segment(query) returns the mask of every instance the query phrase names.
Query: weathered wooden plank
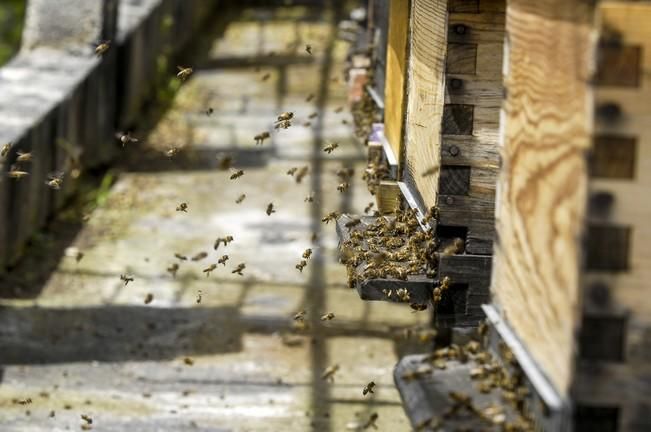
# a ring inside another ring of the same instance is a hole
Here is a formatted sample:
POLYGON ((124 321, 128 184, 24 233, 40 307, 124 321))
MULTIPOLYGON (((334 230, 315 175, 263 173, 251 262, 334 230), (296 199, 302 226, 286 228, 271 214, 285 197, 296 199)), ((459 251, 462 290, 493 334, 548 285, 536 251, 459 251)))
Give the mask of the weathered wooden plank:
POLYGON ((450 74, 475 74, 476 70, 477 56, 477 44, 448 43, 447 47, 446 66, 446 72, 450 74))
MULTIPOLYGON (((504 24, 505 16, 503 12, 491 12, 487 13, 451 13, 448 25, 448 41, 455 43, 488 43, 492 42, 501 44, 504 38, 504 24)), ((496 1, 495 3, 504 3, 502 2, 496 1)))
POLYGON ((403 175, 405 181, 413 191, 417 192, 425 208, 429 208, 436 205, 439 178, 437 169, 432 170, 440 165, 442 117, 443 113, 444 95, 446 38, 445 32, 447 17, 445 0, 414 0, 412 8, 411 53, 409 61, 409 78, 407 96, 405 161, 403 175), (430 175, 422 175, 431 171, 430 175))
POLYGON ((471 136, 453 136, 449 135, 442 138, 443 141, 441 159, 443 164, 448 165, 463 165, 491 170, 497 175, 499 154, 497 145, 499 136, 498 131, 491 131, 482 134, 481 137, 471 136))
POLYGON ((444 107, 443 112, 441 133, 445 135, 472 135, 474 123, 474 105, 450 104, 446 104, 444 107))
POLYGON ((471 168, 467 166, 447 166, 445 165, 441 167, 439 185, 439 190, 442 195, 468 195, 470 187, 470 174, 471 168))
POLYGON ((498 240, 495 245, 492 287, 494 297, 509 324, 558 392, 565 397, 571 380, 574 333, 578 320, 579 239, 586 198, 587 174, 584 154, 590 144, 589 83, 593 62, 593 2, 585 0, 542 0, 535 2, 524 0, 510 0, 507 12, 508 56, 505 68, 505 86, 508 92, 503 111, 503 165, 498 182, 499 196, 496 213, 498 240))
POLYGON ((404 115, 404 89, 407 70, 407 44, 409 21, 409 0, 396 0, 391 2, 389 22, 385 96, 385 135, 391 146, 395 155, 401 155, 401 150, 404 115))
POLYGON ((595 177, 621 179, 634 179, 635 173, 637 150, 637 138, 633 136, 624 136, 604 134, 599 134, 594 137, 592 153, 590 159, 590 173, 591 177, 595 177))
POLYGON ((596 85, 601 86, 630 87, 638 87, 640 80, 642 50, 640 46, 631 45, 627 46, 622 44, 620 40, 608 40, 608 35, 602 35, 602 40, 599 46, 597 61, 597 71, 595 79, 596 85))

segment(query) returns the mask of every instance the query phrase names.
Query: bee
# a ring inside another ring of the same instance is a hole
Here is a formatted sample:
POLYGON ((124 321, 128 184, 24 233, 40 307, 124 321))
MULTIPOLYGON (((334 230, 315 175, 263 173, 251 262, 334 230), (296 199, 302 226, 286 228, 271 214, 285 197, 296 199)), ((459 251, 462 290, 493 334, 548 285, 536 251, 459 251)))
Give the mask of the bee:
POLYGON ((176 207, 176 211, 179 212, 185 212, 187 213, 188 208, 188 204, 184 202, 182 202, 176 207))
POLYGON ((149 293, 145 296, 144 303, 145 304, 150 304, 153 300, 154 297, 153 294, 149 293))
POLYGON ((208 255, 208 253, 201 251, 192 257, 191 260, 196 262, 205 259, 208 255))
POLYGON ((286 173, 288 175, 292 176, 297 172, 298 168, 297 167, 293 167, 289 169, 286 173))
POLYGON ((307 262, 306 260, 302 260, 297 264, 296 264, 295 268, 301 272, 301 274, 304 268, 307 264, 307 262))
POLYGON ((339 369, 340 368, 338 364, 335 364, 325 369, 321 376, 322 380, 327 380, 331 382, 334 382, 334 376, 339 369))
POLYGON ((327 321, 331 320, 335 318, 335 314, 331 312, 330 312, 321 316, 320 319, 322 321, 327 321))
POLYGON ((216 238, 214 245, 214 250, 217 250, 221 242, 222 243, 223 241, 224 245, 224 246, 228 246, 228 244, 234 240, 233 236, 229 235, 228 236, 216 238))
POLYGON ((374 206, 376 204, 373 202, 369 202, 369 203, 364 209, 364 213, 367 214, 369 213, 374 206))
POLYGON ((316 118, 318 115, 318 113, 316 112, 311 113, 308 117, 310 119, 316 118))
POLYGON ((13 164, 7 174, 9 178, 11 178, 20 179, 29 175, 29 172, 24 171, 20 170, 17 166, 14 165, 13 164))
POLYGON ((443 255, 454 255, 462 252, 464 249, 465 244, 461 238, 455 238, 452 243, 446 246, 441 253, 443 255))
POLYGON ((306 259, 306 260, 311 258, 312 253, 312 249, 310 248, 309 248, 305 250, 302 255, 302 258, 306 259))
POLYGON ((207 116, 211 116, 214 112, 214 109, 211 107, 209 107, 205 112, 205 113, 207 116))
POLYGON ((187 261, 188 258, 185 256, 178 253, 175 253, 174 256, 178 259, 182 261, 187 261))
POLYGON ((12 143, 11 142, 4 144, 0 150, 0 157, 4 158, 5 157, 7 156, 12 146, 12 143))
POLYGON ((282 122, 291 120, 294 117, 294 113, 292 112, 282 112, 277 118, 277 122, 282 122))
POLYGON ((193 359, 189 357, 185 357, 183 360, 184 364, 190 366, 194 365, 194 361, 193 359))
POLYGON ((266 131, 254 136, 254 138, 256 145, 262 145, 264 142, 264 140, 270 138, 270 133, 266 131))
POLYGON ((309 167, 307 166, 302 166, 296 175, 295 177, 296 183, 300 184, 305 176, 307 175, 309 171, 309 167))
POLYGON ((209 277, 211 272, 215 270, 217 268, 217 264, 211 264, 210 266, 204 269, 203 270, 203 271, 206 275, 206 277, 209 277))
POLYGON ((125 286, 127 286, 129 282, 133 282, 134 280, 134 278, 132 277, 130 277, 125 274, 121 274, 120 276, 120 280, 123 281, 125 286))
POLYGON ((223 171, 227 170, 231 167, 233 160, 232 156, 228 155, 227 155, 222 157, 222 158, 218 160, 218 165, 219 169, 223 171))
POLYGON ((305 310, 301 310, 294 315, 293 320, 297 321, 301 321, 304 320, 306 313, 306 311, 305 310))
POLYGON ((374 429, 378 429, 376 423, 379 416, 377 413, 372 413, 366 423, 361 427, 365 430, 368 429, 372 427, 374 429))
POLYGON ((246 197, 246 194, 241 194, 236 200, 235 202, 238 204, 242 203, 246 197))
POLYGON ((119 132, 115 134, 116 138, 121 142, 122 146, 123 147, 124 147, 129 143, 134 142, 138 142, 138 139, 132 136, 130 132, 122 133, 123 132, 119 132))
POLYGON ((166 156, 171 158, 172 157, 176 156, 180 151, 180 149, 176 147, 171 147, 165 152, 166 156))
POLYGON ((337 212, 331 212, 329 213, 321 219, 322 222, 327 224, 331 221, 335 221, 339 216, 339 213, 337 212))
POLYGON ((439 170, 439 166, 437 165, 435 165, 422 172, 421 176, 423 177, 427 177, 436 174, 439 170))
POLYGON ((397 295, 400 300, 404 302, 409 302, 410 300, 410 295, 407 289, 405 288, 399 288, 396 292, 397 295))
POLYGON ((345 181, 351 178, 354 174, 354 168, 350 167, 345 168, 345 167, 336 171, 335 174, 343 180, 341 181, 345 181))
POLYGON ((310 55, 312 55, 312 46, 310 44, 306 44, 305 49, 306 52, 310 55))
POLYGON ((234 180, 239 178, 243 176, 244 175, 244 171, 240 169, 240 170, 231 169, 232 175, 231 173, 230 180, 234 180))
POLYGON ((241 263, 237 265, 236 269, 231 272, 233 274, 239 274, 240 276, 244 276, 243 275, 242 271, 246 268, 246 265, 243 263, 241 263))
POLYGON ((167 272, 168 272, 175 278, 177 273, 179 269, 179 265, 178 263, 174 263, 167 268, 167 272))
POLYGON ((410 307, 412 308, 413 312, 417 312, 426 310, 428 307, 428 305, 426 304, 410 303, 410 307))
POLYGON ((316 233, 312 233, 310 240, 311 240, 311 243, 316 244, 318 241, 318 234, 316 233))
POLYGON ((450 284, 450 279, 448 276, 444 276, 440 284, 440 287, 442 291, 446 290, 449 288, 450 284))
POLYGON ((315 194, 316 193, 312 192, 304 198, 304 202, 308 202, 310 203, 314 202, 314 196, 315 194))
POLYGON ((31 152, 23 153, 25 152, 18 151, 16 161, 19 162, 31 162, 32 158, 32 156, 31 152))
POLYGON ((266 73, 261 77, 261 81, 266 81, 271 77, 271 73, 266 73))
POLYGON ((341 124, 346 125, 350 124, 348 123, 350 122, 346 119, 342 119, 341 122, 341 124))
POLYGON ((340 183, 337 187, 337 190, 341 193, 345 192, 349 187, 349 183, 345 182, 342 182, 344 183, 340 183))
POLYGON ((93 423, 93 419, 89 416, 85 414, 83 414, 80 416, 82 420, 84 420, 87 424, 91 424, 93 423))
POLYGON ((341 113, 344 109, 344 107, 342 106, 338 107, 333 111, 336 113, 341 113))
POLYGON ((201 303, 202 299, 202 291, 200 290, 199 289, 197 293, 196 302, 197 304, 201 303))
POLYGON ((52 189, 56 190, 60 190, 63 180, 64 173, 53 173, 48 176, 48 180, 44 183, 52 189))
POLYGON ((308 102, 312 101, 314 99, 315 95, 314 94, 310 94, 306 97, 305 101, 308 102))
POLYGON ((229 258, 229 256, 227 255, 223 255, 222 257, 218 259, 218 264, 224 264, 222 265, 226 266, 226 262, 229 258))
POLYGON ((363 388, 362 392, 363 396, 365 396, 370 393, 372 394, 374 393, 374 389, 376 386, 375 382, 371 381, 363 388))
POLYGON ((187 67, 177 66, 178 71, 180 71, 175 75, 182 81, 184 81, 188 79, 193 72, 193 70, 191 67, 187 67))
POLYGON ((339 147, 339 144, 337 143, 330 143, 330 144, 326 146, 323 150, 325 152, 329 154, 331 154, 335 149, 339 147))
POLYGON ((266 210, 266 214, 269 216, 273 213, 277 212, 276 211, 275 209, 274 211, 274 207, 273 203, 269 203, 267 206, 266 210))
POLYGON ((101 57, 104 53, 108 51, 111 45, 111 40, 106 40, 108 41, 101 41, 95 48, 95 54, 97 57, 101 57))
POLYGON ((305 123, 304 121, 303 126, 307 128, 311 127, 312 123, 308 121, 306 122, 305 123))
POLYGON ((345 223, 345 227, 348 228, 352 228, 360 224, 361 223, 361 219, 357 218, 354 218, 349 221, 345 223))

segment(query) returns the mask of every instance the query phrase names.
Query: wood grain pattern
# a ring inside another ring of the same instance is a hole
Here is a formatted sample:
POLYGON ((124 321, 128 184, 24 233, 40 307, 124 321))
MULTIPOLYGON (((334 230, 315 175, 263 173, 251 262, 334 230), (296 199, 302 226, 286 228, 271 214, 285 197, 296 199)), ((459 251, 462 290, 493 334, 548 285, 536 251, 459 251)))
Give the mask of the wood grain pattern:
POLYGON ((390 8, 386 73, 385 90, 385 135, 393 150, 395 155, 401 155, 402 131, 404 116, 404 89, 406 76, 407 52, 407 42, 409 22, 409 0, 392 0, 390 8))
POLYGON ((410 36, 411 44, 411 53, 409 61, 409 73, 406 130, 405 162, 404 179, 411 189, 416 192, 426 209, 436 205, 440 166, 441 140, 441 123, 444 100, 446 28, 447 17, 445 0, 414 0, 411 18, 413 26, 410 36), (422 175, 427 172, 431 175, 422 175))
POLYGON ((496 221, 498 240, 495 244, 492 293, 505 318, 560 395, 566 397, 571 379, 575 329, 578 321, 579 243, 586 198, 587 172, 584 154, 589 147, 591 130, 589 82, 594 62, 594 44, 592 35, 593 7, 590 0, 542 0, 535 2, 524 0, 509 0, 506 24, 509 42, 505 81, 508 96, 503 107, 502 168, 499 176, 496 221))
POLYGON ((397 181, 381 180, 376 191, 376 204, 380 214, 394 214, 396 209, 400 208, 402 197, 397 181))

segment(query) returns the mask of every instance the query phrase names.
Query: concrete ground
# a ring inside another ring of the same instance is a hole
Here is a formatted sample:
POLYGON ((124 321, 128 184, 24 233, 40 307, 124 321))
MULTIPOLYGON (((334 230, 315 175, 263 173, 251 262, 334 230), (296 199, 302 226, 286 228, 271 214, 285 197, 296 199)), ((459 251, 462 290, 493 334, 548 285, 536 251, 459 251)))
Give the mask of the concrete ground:
POLYGON ((335 112, 347 102, 341 66, 348 44, 337 39, 333 11, 288 8, 246 10, 235 16, 207 47, 208 57, 195 65, 195 74, 183 85, 171 107, 141 142, 124 151, 123 172, 85 224, 68 236, 71 242, 43 283, 28 287, 31 294, 0 301, 0 431, 15 432, 80 430, 87 422, 80 416, 89 415, 94 431, 358 431, 373 413, 378 413, 377 431, 409 431, 409 426, 392 379, 392 370, 400 355, 414 350, 401 337, 401 328, 427 324, 428 316, 401 305, 362 302, 346 285, 345 267, 337 263, 334 224, 323 225, 319 219, 331 210, 361 212, 371 198, 360 178, 364 165, 364 147, 352 139, 349 111, 335 112), (297 118, 288 130, 274 131, 262 146, 255 146, 253 136, 272 127, 276 115, 292 110, 297 118), (338 193, 336 169, 353 166, 357 172, 349 192, 338 193), (229 180, 231 172, 218 170, 218 158, 232 154, 235 168, 245 170, 241 179, 229 180), (286 170, 307 165, 310 171, 299 185, 286 170), (303 273, 294 268, 306 247, 314 251, 303 273), (201 271, 227 253, 229 261, 207 276, 201 271), (321 378, 324 369, 336 364, 340 366, 332 383, 321 378), (213 251, 214 239, 232 234, 234 242, 213 251), (304 309, 306 329, 296 328, 293 315, 304 309), (361 390, 370 380, 378 384, 374 394, 364 397, 361 390), (206 251, 205 259, 181 261, 174 254, 192 256, 206 251), (329 156, 321 148, 334 141, 341 145, 329 156), (231 273, 238 263, 246 263, 242 276, 231 273), (169 159, 163 152, 179 147, 179 154, 169 159), (180 264, 175 278, 167 270, 173 263, 180 264), (319 320, 327 311, 336 314, 330 322, 319 320), (271 201, 277 211, 269 217, 265 211, 271 201), (119 279, 122 273, 135 279, 126 285, 119 279), (313 45, 312 57, 303 50, 306 43, 313 45), (234 202, 242 193, 247 195, 241 205, 234 202), (78 263, 74 257, 77 250, 85 254, 78 263), (188 213, 175 210, 184 201, 188 213), (312 111, 319 115, 303 126, 312 111), (313 193, 312 204, 303 200, 313 193))

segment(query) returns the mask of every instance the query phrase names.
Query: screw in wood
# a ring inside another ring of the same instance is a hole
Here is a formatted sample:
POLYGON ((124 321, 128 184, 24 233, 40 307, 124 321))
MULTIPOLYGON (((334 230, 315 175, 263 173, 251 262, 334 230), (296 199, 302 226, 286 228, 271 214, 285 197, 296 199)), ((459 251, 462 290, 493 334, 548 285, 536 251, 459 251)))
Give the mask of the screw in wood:
POLYGON ((448 151, 451 156, 455 157, 459 155, 460 151, 460 150, 457 145, 453 145, 449 147, 448 151))
POLYGON ((451 196, 447 196, 445 200, 446 204, 451 205, 453 205, 455 201, 453 197, 451 196))
POLYGON ((454 78, 450 80, 450 88, 456 90, 457 90, 461 89, 463 85, 463 81, 460 79, 454 78))
POLYGON ((467 28, 465 25, 461 24, 458 24, 454 26, 454 32, 459 35, 461 35, 466 34, 467 28))

